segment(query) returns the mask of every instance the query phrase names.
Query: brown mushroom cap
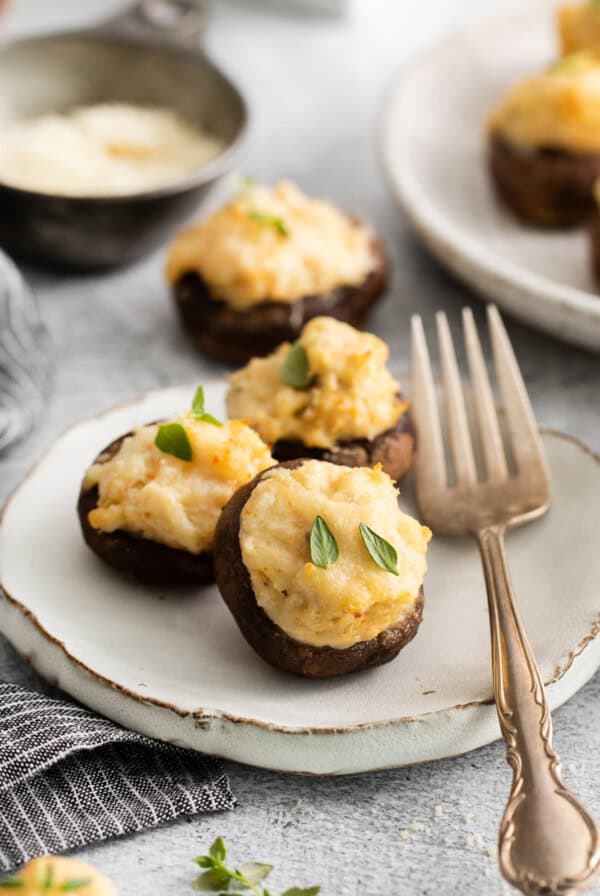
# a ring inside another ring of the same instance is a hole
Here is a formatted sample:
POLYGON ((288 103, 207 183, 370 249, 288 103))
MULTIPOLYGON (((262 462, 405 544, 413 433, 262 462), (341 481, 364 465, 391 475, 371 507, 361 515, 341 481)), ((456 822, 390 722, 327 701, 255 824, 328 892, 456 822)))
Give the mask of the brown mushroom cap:
POLYGON ((272 454, 275 459, 282 462, 303 458, 312 458, 350 467, 373 466, 379 462, 387 474, 396 482, 402 479, 408 472, 412 466, 415 444, 415 427, 409 410, 403 413, 394 427, 389 428, 372 439, 357 439, 340 442, 336 449, 325 449, 308 446, 299 441, 279 440, 272 446, 272 454))
POLYGON ((598 281, 600 283, 600 208, 597 204, 590 221, 590 242, 592 267, 598 281))
POLYGON ((295 342, 305 325, 311 318, 326 315, 359 327, 384 290, 388 280, 389 266, 386 251, 381 240, 375 235, 371 243, 377 267, 357 286, 343 286, 324 294, 305 296, 293 302, 261 302, 244 311, 233 310, 226 302, 213 299, 206 283, 197 273, 185 273, 175 284, 173 294, 184 328, 196 346, 207 354, 228 362, 243 363, 256 356, 266 356, 284 341, 295 342))
POLYGON ((511 146, 507 141, 497 136, 492 136, 489 143, 489 165, 492 178, 500 196, 518 218, 526 223, 547 228, 568 228, 581 224, 592 212, 594 208, 592 189, 595 182, 600 176, 600 153, 573 153, 551 148, 528 152, 511 146))
MULTIPOLYGON (((256 601, 249 573, 243 562, 239 536, 241 514, 248 499, 267 471, 263 471, 235 493, 223 510, 217 526, 214 549, 215 575, 219 590, 246 640, 263 659, 275 667, 294 674, 313 679, 329 678, 367 669, 389 662, 415 635, 422 620, 424 596, 422 587, 413 605, 396 625, 390 627, 371 640, 355 644, 348 648, 317 647, 300 642, 291 637, 270 619, 256 601)), ((303 461, 297 460, 278 465, 290 469, 298 468, 303 461)))
MULTIPOLYGON (((117 530, 111 533, 103 532, 91 526, 88 515, 97 505, 99 495, 97 485, 86 491, 82 483, 77 506, 77 510, 85 542, 104 562, 130 577, 149 585, 168 585, 205 584, 214 580, 212 552, 195 554, 150 540, 122 530, 117 530)), ((123 441, 131 433, 127 433, 111 443, 99 454, 93 463, 106 463, 118 452, 123 441)))

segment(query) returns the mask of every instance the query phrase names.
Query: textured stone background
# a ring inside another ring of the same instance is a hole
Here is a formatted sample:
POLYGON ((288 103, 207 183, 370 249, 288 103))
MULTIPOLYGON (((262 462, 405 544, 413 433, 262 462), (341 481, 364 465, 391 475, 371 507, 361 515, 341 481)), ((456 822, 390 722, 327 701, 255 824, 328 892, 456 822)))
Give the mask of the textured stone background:
MULTIPOLYGON (((456 892, 464 896, 495 896, 508 891, 499 878, 493 848, 510 778, 500 744, 460 758, 415 768, 342 779, 303 779, 227 765, 240 808, 228 815, 199 817, 132 838, 95 847, 82 854, 115 878, 123 896, 139 896, 140 892, 185 893, 195 869, 190 860, 220 834, 234 846, 234 859, 255 858, 275 862, 274 892, 293 884, 322 883, 325 896, 399 894, 410 896, 456 892)), ((326 19, 290 11, 277 14, 278 3, 220 1, 207 39, 213 56, 242 84, 254 108, 253 126, 239 169, 270 181, 287 175, 315 194, 325 194, 370 216, 386 238, 393 256, 395 273, 389 299, 374 316, 371 328, 388 338, 395 366, 407 366, 409 314, 421 310, 430 327, 433 309, 444 307, 456 324, 462 303, 473 301, 463 287, 446 276, 412 239, 386 191, 376 158, 375 129, 382 93, 391 77, 440 34, 484 6, 480 0, 433 1, 422 5, 404 0, 358 0, 353 16, 346 20, 326 19)), ((223 368, 195 356, 177 327, 162 278, 162 252, 134 267, 100 276, 67 277, 34 270, 27 272, 38 292, 54 342, 58 367, 54 400, 37 433, 0 465, 1 490, 4 495, 48 444, 66 425, 147 389, 198 379, 223 368)), ((517 325, 510 327, 540 421, 578 436, 599 451, 598 406, 600 359, 564 346, 517 325)), ((600 680, 598 676, 555 715, 556 743, 564 758, 567 780, 600 817, 600 680)), ((5 35, 95 20, 123 5, 115 0, 13 0, 2 27, 5 35)), ((31 674, 6 645, 0 645, 0 679, 26 682, 31 674)))

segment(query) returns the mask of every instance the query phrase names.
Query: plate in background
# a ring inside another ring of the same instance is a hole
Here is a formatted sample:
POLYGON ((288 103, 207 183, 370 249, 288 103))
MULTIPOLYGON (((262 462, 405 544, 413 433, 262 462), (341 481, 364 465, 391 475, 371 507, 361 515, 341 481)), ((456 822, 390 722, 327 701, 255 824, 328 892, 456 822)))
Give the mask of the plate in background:
POLYGON ((600 352, 600 296, 592 275, 585 229, 568 232, 550 232, 524 227, 501 206, 494 195, 486 167, 484 126, 488 112, 511 84, 547 65, 558 54, 554 23, 554 4, 548 0, 533 0, 528 4, 508 5, 494 15, 467 25, 420 60, 388 93, 381 122, 380 143, 384 167, 394 196, 427 246, 440 261, 472 287, 521 320, 566 341, 600 352))
MULTIPOLYGON (((259 766, 286 771, 320 774, 359 772, 437 759, 479 747, 500 736, 492 697, 486 598, 478 551, 472 541, 434 537, 429 554, 424 622, 416 638, 388 665, 341 679, 316 682, 296 678, 274 670, 257 657, 240 635, 216 588, 153 589, 125 581, 96 558, 83 542, 75 509, 82 474, 102 447, 137 425, 173 414, 188 406, 193 386, 158 391, 72 428, 57 441, 8 501, 0 528, 0 578, 6 594, 0 600, 0 630, 38 672, 83 703, 126 726, 163 740, 259 766)), ((524 620, 546 682, 551 705, 555 708, 584 684, 600 665, 597 583, 600 578, 600 557, 594 536, 600 493, 600 463, 594 455, 566 435, 544 434, 553 480, 553 505, 547 517, 508 536, 508 553, 524 620)), ((215 380, 206 386, 207 408, 223 416, 226 381, 215 380)), ((413 510, 407 488, 405 507, 413 510)))

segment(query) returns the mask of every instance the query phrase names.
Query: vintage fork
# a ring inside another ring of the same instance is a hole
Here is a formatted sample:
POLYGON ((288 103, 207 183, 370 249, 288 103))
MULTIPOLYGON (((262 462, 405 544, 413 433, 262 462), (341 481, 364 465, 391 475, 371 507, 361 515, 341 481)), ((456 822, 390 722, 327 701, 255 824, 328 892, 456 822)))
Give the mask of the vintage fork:
POLYGON ((504 448, 500 423, 474 319, 470 308, 463 311, 464 338, 470 376, 471 397, 484 470, 479 476, 466 403, 447 317, 441 311, 436 317, 442 384, 443 424, 439 415, 437 393, 420 316, 412 320, 412 405, 417 427, 416 490, 420 513, 436 534, 471 535, 478 541, 486 580, 491 629, 493 683, 499 720, 513 774, 512 788, 499 833, 499 864, 506 879, 523 893, 535 896, 565 896, 587 887, 600 867, 599 831, 593 819, 565 786, 560 776, 560 760, 552 746, 552 722, 542 680, 517 610, 504 549, 505 531, 543 515, 549 504, 549 475, 542 443, 516 359, 497 308, 489 306, 488 323, 507 434, 508 452, 504 448), (447 453, 442 427, 446 428, 447 453))

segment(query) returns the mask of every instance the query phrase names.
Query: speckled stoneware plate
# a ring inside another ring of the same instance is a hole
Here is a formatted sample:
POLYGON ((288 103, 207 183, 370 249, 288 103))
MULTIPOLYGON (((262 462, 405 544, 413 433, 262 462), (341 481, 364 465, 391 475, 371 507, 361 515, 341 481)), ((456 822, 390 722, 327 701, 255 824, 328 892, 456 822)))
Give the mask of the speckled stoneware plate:
POLYGON ((549 0, 532 0, 502 7, 501 11, 482 20, 475 20, 425 56, 390 89, 381 118, 380 141, 383 163, 392 191, 417 232, 440 261, 471 286, 520 319, 562 339, 600 352, 600 292, 591 271, 586 230, 548 233, 522 226, 500 205, 493 192, 487 171, 484 125, 489 110, 512 83, 546 66, 558 53, 554 24, 554 3, 549 0))
MULTIPOLYGON (((99 561, 83 543, 75 510, 81 475, 101 448, 136 425, 177 412, 189 404, 193 386, 159 391, 72 428, 57 441, 8 502, 0 529, 0 576, 6 594, 0 601, 0 629, 43 675, 82 702, 125 725, 161 739, 252 764, 280 770, 321 774, 357 772, 436 759, 471 750, 499 737, 492 698, 486 601, 478 553, 470 541, 434 538, 430 549, 424 622, 415 640, 390 665, 338 680, 311 682, 279 673, 263 663, 243 640, 216 589, 154 590, 125 582, 99 561)), ((600 666, 599 609, 600 553, 597 549, 597 509, 600 503, 600 461, 568 436, 544 434, 553 478, 553 506, 544 519, 509 535, 508 550, 525 622, 555 707, 571 696, 600 666)), ((213 413, 223 414, 226 383, 220 379, 206 386, 207 405, 213 413)), ((405 505, 413 510, 406 486, 405 505)))

